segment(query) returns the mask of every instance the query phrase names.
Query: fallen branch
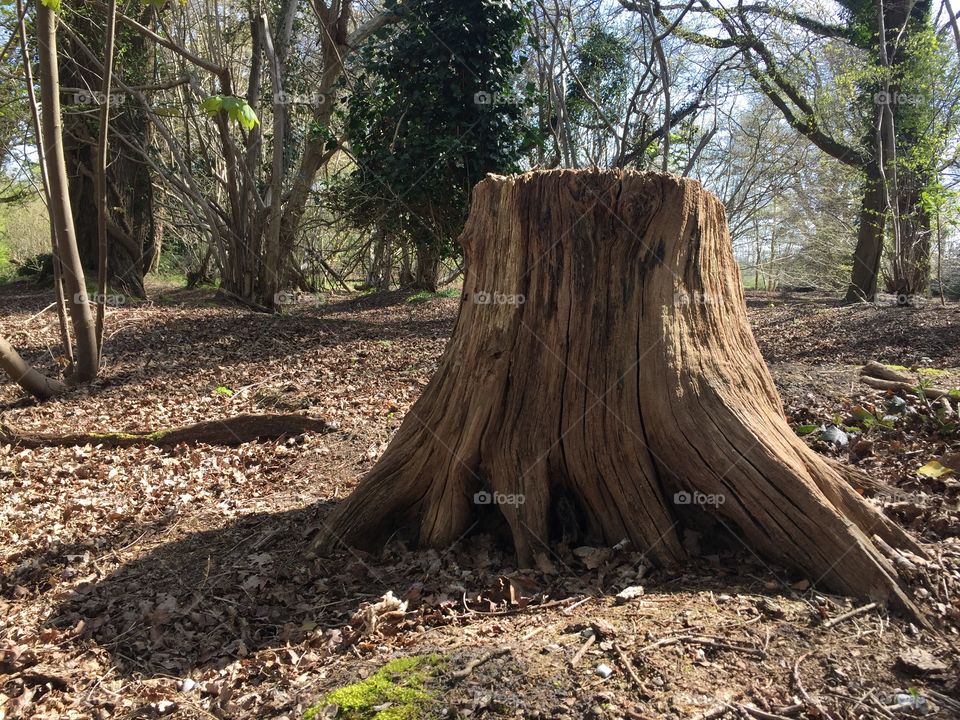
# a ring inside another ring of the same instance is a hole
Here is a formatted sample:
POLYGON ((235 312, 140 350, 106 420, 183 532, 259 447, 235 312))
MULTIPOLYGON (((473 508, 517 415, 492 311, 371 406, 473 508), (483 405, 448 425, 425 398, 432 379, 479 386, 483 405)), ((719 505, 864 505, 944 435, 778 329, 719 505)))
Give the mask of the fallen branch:
POLYGON ((892 368, 876 361, 868 361, 861 370, 859 374, 871 377, 896 382, 904 382, 909 383, 913 382, 914 378, 908 375, 895 370, 892 368))
POLYGON ((247 414, 216 420, 208 420, 182 427, 159 431, 65 433, 66 434, 20 432, 0 423, 0 444, 8 444, 28 448, 57 446, 64 447, 90 445, 102 445, 110 447, 124 447, 140 445, 170 446, 182 443, 203 443, 211 445, 235 445, 258 440, 274 440, 279 438, 299 435, 308 432, 329 432, 332 428, 322 419, 296 414, 276 414, 256 415, 247 414))
MULTIPOLYGON (((920 389, 916 383, 903 382, 886 380, 863 375, 861 378, 862 383, 876 389, 894 391, 901 391, 914 394, 920 389)), ((933 399, 937 399, 949 396, 949 391, 932 388, 922 388, 924 395, 928 398, 933 399)))
POLYGON ((595 643, 597 638, 596 634, 591 634, 586 640, 571 660, 571 666, 576 667, 580 660, 589 648, 595 643))

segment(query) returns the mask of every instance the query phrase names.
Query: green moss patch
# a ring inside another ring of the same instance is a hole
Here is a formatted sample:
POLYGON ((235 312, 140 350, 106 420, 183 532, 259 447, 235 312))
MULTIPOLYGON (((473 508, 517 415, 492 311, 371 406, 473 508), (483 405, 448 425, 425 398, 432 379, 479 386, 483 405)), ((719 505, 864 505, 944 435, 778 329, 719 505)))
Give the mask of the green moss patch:
POLYGON ((399 658, 389 662, 369 678, 330 692, 304 714, 304 720, 313 720, 323 717, 322 712, 327 706, 334 705, 339 708, 338 720, 422 720, 429 717, 428 708, 436 699, 436 693, 427 688, 427 682, 440 673, 446 662, 441 654, 428 655, 399 658))

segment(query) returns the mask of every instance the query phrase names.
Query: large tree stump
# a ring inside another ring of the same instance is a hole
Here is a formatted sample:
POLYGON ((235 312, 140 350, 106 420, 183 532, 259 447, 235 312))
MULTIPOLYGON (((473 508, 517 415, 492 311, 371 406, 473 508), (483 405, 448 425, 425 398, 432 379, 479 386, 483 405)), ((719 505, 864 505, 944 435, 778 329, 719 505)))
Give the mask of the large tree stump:
POLYGON ((892 547, 924 552, 898 527, 869 505, 848 483, 856 472, 811 451, 788 426, 773 382, 751 333, 722 203, 693 180, 651 173, 561 170, 485 179, 474 188, 470 215, 461 239, 467 267, 458 321, 437 372, 378 463, 328 520, 316 548, 326 552, 339 543, 371 547, 401 528, 412 529, 422 545, 443 546, 455 541, 491 510, 475 501, 475 493, 486 491, 505 503, 494 505, 508 522, 519 562, 529 564, 551 544, 551 507, 562 497, 578 509, 586 534, 610 545, 625 539, 660 564, 684 560, 681 530, 700 510, 714 513, 756 551, 843 593, 879 600, 916 613, 893 567, 870 539, 876 534, 892 547))

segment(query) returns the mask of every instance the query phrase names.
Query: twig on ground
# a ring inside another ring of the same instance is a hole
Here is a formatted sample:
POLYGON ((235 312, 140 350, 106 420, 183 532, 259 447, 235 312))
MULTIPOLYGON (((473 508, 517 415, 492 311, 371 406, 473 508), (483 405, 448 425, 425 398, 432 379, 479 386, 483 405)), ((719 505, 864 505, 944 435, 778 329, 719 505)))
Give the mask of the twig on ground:
POLYGON ((823 623, 823 627, 827 629, 831 628, 847 620, 869 611, 877 607, 877 603, 872 602, 844 613, 829 620, 823 623))
POLYGON ((758 657, 764 657, 765 653, 763 649, 759 648, 732 644, 716 640, 710 637, 689 635, 682 635, 660 639, 641 648, 638 652, 645 652, 657 648, 679 643, 688 643, 711 647, 716 649, 732 651, 758 657))
POLYGON ((695 716, 693 716, 693 720, 716 720, 736 710, 737 706, 724 702, 714 706, 695 716))
POLYGON ((592 596, 588 596, 580 600, 567 607, 563 609, 563 614, 568 615, 575 609, 588 602, 592 599, 592 596))
POLYGON ((455 671, 451 673, 451 680, 458 681, 467 677, 478 667, 498 657, 512 653, 512 647, 507 646, 486 652, 481 656, 470 661, 463 669, 455 671))
POLYGON ((800 674, 800 667, 802 662, 813 653, 805 653, 798 658, 793 669, 793 679, 801 696, 821 714, 827 720, 832 720, 832 717, 823 705, 818 700, 814 698, 808 693, 803 685, 800 674))
MULTIPOLYGON (((476 610, 468 606, 466 598, 466 592, 462 594, 462 604, 467 613, 482 616, 498 616, 511 615, 533 610, 548 609, 565 605, 569 602, 569 598, 528 605, 521 607, 492 611, 486 611, 476 610)), ((581 604, 592 598, 588 597, 576 603, 573 607, 581 604)))
POLYGON ((576 667, 582 657, 591 646, 595 643, 597 638, 596 634, 594 634, 589 636, 581 647, 571 660, 571 666, 576 667))
MULTIPOLYGON (((789 716, 765 711, 752 705, 739 703, 733 706, 742 713, 758 720, 791 720, 789 716)), ((795 711, 803 707, 799 705, 787 707, 784 711, 795 711)))
POLYGON ((28 323, 42 315, 52 308, 56 307, 57 303, 55 302, 48 305, 41 310, 37 313, 29 317, 25 322, 28 323))
POLYGON ((619 644, 614 643, 613 648, 617 653, 626 673, 641 692, 645 695, 649 695, 649 692, 638 675, 629 658, 619 644))

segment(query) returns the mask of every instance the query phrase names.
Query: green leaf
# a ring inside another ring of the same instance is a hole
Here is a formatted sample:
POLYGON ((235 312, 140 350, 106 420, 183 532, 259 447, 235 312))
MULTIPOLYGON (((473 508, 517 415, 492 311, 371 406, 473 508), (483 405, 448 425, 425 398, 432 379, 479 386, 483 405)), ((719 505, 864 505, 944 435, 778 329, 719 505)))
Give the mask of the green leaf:
POLYGON ((244 101, 236 108, 230 112, 231 117, 241 124, 248 131, 252 130, 259 122, 257 115, 251 106, 244 101))
POLYGON ((222 395, 226 397, 231 397, 235 394, 233 390, 225 386, 218 386, 215 391, 217 394, 222 395))
POLYGON ((811 434, 819 429, 818 425, 807 424, 796 427, 795 431, 798 435, 802 436, 811 434))
POLYGON ((59 13, 61 6, 61 0, 41 0, 43 5, 51 10, 56 13, 59 13))
POLYGON ((938 461, 934 460, 927 463, 917 470, 917 473, 923 476, 934 478, 939 478, 955 472, 950 468, 943 465, 938 461))
POLYGON ((202 109, 210 115, 214 115, 223 110, 225 98, 221 95, 213 95, 203 100, 200 106, 202 109))
POLYGON ((252 130, 259 122, 257 115, 251 106, 243 99, 235 96, 213 95, 204 100, 201 104, 201 108, 211 116, 215 115, 220 112, 226 112, 230 120, 237 123, 247 130, 252 130))

